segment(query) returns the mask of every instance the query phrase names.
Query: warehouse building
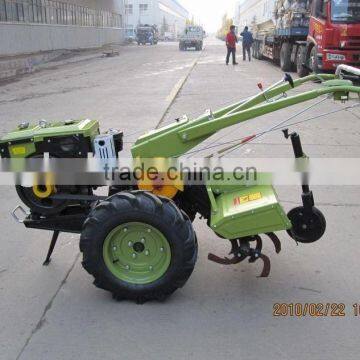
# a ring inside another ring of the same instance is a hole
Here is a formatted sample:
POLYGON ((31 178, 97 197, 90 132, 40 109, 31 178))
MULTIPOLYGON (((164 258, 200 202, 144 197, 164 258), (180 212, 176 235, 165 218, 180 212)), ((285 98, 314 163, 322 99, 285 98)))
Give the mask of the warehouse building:
POLYGON ((161 33, 165 31, 171 33, 175 36, 184 30, 189 13, 178 1, 174 0, 127 0, 125 3, 125 19, 127 26, 127 34, 130 38, 134 36, 136 27, 141 24, 157 25, 161 33))
POLYGON ((64 0, 60 1, 50 0, 0 0, 0 56, 9 56, 41 52, 47 52, 62 49, 80 49, 98 47, 111 43, 119 43, 124 41, 124 0, 64 0))

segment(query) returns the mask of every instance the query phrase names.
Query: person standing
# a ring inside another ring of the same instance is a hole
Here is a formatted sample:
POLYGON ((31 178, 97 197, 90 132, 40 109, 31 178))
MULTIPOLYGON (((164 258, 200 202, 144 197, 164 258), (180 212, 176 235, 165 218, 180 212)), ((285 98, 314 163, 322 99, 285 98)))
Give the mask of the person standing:
POLYGON ((253 38, 252 34, 249 30, 248 32, 248 26, 245 26, 244 30, 241 34, 242 38, 243 58, 243 61, 246 61, 246 53, 248 54, 248 58, 250 62, 251 60, 251 48, 254 41, 253 38))
POLYGON ((226 59, 226 64, 227 66, 229 64, 230 56, 231 54, 232 56, 233 65, 238 65, 238 63, 236 61, 236 44, 238 41, 235 31, 236 28, 233 24, 230 28, 230 30, 226 37, 227 54, 226 59))

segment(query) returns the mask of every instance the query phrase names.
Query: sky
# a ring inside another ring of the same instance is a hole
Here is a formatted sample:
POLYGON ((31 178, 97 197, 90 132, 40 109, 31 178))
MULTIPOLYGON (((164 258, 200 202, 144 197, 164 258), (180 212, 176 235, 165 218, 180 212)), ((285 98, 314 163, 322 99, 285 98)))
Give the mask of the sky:
POLYGON ((184 6, 190 13, 194 15, 196 20, 200 22, 204 27, 205 31, 210 32, 214 32, 218 30, 221 25, 221 19, 224 14, 227 13, 232 17, 234 13, 235 0, 178 0, 178 2, 184 6))

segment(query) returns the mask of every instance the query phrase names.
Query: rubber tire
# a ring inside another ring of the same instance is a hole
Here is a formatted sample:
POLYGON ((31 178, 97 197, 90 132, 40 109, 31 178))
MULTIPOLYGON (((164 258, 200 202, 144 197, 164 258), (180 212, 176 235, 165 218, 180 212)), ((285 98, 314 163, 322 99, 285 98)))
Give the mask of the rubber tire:
POLYGON ((319 72, 318 65, 317 54, 317 50, 316 46, 313 46, 310 52, 309 57, 309 66, 313 71, 313 73, 317 73, 319 72), (313 64, 311 61, 312 57, 314 57, 313 64))
POLYGON ((292 64, 291 59, 292 45, 289 43, 283 43, 281 47, 280 54, 280 65, 281 69, 285 72, 293 70, 292 69, 292 64))
POLYGON ((257 59, 259 60, 263 60, 264 58, 263 54, 260 52, 260 46, 261 46, 260 42, 257 42, 257 52, 256 50, 257 54, 257 59))
POLYGON ((255 41, 253 47, 252 46, 253 52, 253 58, 259 60, 260 60, 260 43, 257 41, 255 41))
POLYGON ((296 63, 297 73, 300 78, 302 78, 309 75, 309 73, 308 69, 305 68, 301 65, 303 64, 307 64, 306 53, 306 48, 300 46, 297 55, 297 61, 296 63))
MULTIPOLYGON (((290 237, 296 241, 300 243, 307 244, 313 243, 318 241, 322 238, 326 231, 327 223, 325 217, 321 211, 314 206, 312 210, 313 213, 312 218, 318 224, 317 228, 318 232, 314 234, 312 238, 307 238, 300 235, 296 235, 291 228, 287 231, 290 237)), ((291 210, 288 214, 288 218, 291 220, 294 216, 298 216, 299 211, 303 213, 305 212, 304 206, 300 206, 291 210)))
POLYGON ((139 303, 154 300, 164 300, 179 288, 183 287, 193 272, 197 258, 198 250, 196 236, 191 222, 184 212, 180 211, 172 200, 141 191, 125 192, 114 195, 94 208, 85 222, 83 228, 80 241, 80 250, 83 254, 83 266, 88 273, 94 276, 94 283, 97 287, 111 292, 116 300, 130 300, 139 303), (115 227, 127 222, 144 222, 158 229, 168 239, 172 254, 171 264, 164 276, 152 283, 144 285, 138 285, 125 282, 114 276, 106 266, 103 257, 103 244, 106 237, 115 227))
POLYGON ((252 55, 253 59, 258 59, 258 53, 257 44, 256 41, 252 47, 252 55))

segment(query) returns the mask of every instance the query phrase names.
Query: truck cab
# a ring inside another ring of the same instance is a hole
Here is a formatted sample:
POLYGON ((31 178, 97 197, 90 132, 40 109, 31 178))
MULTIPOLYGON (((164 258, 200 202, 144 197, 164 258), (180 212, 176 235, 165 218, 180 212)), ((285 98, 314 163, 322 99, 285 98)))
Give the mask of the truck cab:
POLYGON ((339 64, 345 64, 360 67, 360 2, 356 0, 313 0, 311 8, 311 14, 306 52, 306 59, 309 66, 313 71, 334 71, 339 64))

